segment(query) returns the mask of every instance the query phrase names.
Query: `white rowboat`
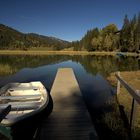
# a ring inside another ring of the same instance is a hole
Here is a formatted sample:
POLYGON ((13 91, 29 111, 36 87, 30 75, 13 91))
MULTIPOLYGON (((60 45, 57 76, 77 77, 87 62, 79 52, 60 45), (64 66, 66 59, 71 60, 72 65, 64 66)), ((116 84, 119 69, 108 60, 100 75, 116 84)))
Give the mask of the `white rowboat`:
POLYGON ((46 108, 49 102, 49 95, 47 91, 41 82, 37 81, 38 82, 22 83, 10 83, 6 85, 0 89, 0 111, 4 110, 6 108, 10 105, 11 107, 8 113, 5 118, 2 119, 1 124, 8 126, 11 126, 16 123, 34 115, 37 114, 46 108))

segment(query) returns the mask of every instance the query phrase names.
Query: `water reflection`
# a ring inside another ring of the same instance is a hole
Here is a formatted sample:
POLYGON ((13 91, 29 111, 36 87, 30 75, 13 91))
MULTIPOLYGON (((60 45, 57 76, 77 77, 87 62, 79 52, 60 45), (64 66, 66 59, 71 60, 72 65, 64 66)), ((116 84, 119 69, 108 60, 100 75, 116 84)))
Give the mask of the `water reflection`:
MULTIPOLYGON (((38 56, 28 56, 24 55, 18 56, 8 56, 2 55, 4 56, 0 56, 0 65, 5 66, 5 65, 10 67, 10 72, 8 73, 9 69, 7 70, 4 68, 3 72, 8 71, 6 75, 2 73, 0 73, 1 77, 0 78, 0 86, 2 86, 10 82, 26 82, 35 81, 37 80, 42 81, 45 86, 50 89, 54 80, 56 72, 59 67, 69 67, 73 68, 80 86, 82 90, 86 93, 88 92, 85 97, 86 97, 91 93, 95 93, 101 91, 107 91, 108 87, 109 89, 111 88, 106 86, 110 84, 108 84, 107 82, 104 78, 102 78, 107 76, 112 72, 120 70, 121 71, 126 71, 139 70, 140 66, 139 60, 138 59, 133 57, 123 58, 122 59, 117 57, 107 56, 62 56, 58 55, 38 56), (13 74, 10 74, 12 70, 13 74), (106 90, 103 89, 106 88, 106 90)), ((97 95, 102 97, 102 98, 108 94, 103 93, 102 95, 97 95)), ((94 98, 94 103, 97 104, 98 99, 94 98)), ((3 69, 2 67, 0 68, 3 69)))
POLYGON ((112 89, 105 79, 103 77, 107 76, 112 72, 120 70, 120 71, 129 70, 127 71, 134 70, 139 70, 140 66, 139 60, 137 58, 131 57, 125 58, 121 58, 109 56, 62 56, 58 55, 52 56, 54 55, 42 56, 8 56, 2 55, 4 56, 0 56, 0 65, 6 65, 10 67, 12 69, 16 69, 18 72, 12 75, 6 76, 3 74, 4 75, 0 77, 0 86, 2 86, 10 82, 21 82, 40 81, 49 89, 51 89, 57 70, 60 67, 69 67, 73 68, 80 86, 80 88, 87 94, 84 94, 85 98, 89 98, 87 96, 94 97, 89 99, 92 100, 92 105, 93 103, 95 107, 96 106, 98 101, 98 105, 109 96, 108 95, 113 94, 112 89))
MULTIPOLYGON (((72 67, 75 73, 81 89, 85 92, 82 93, 89 93, 84 95, 86 99, 90 94, 95 94, 94 99, 90 99, 90 100, 94 100, 94 105, 99 104, 99 97, 106 100, 107 93, 111 94, 112 94, 112 90, 107 82, 104 78, 110 74, 111 72, 118 71, 128 71, 139 70, 140 68, 140 63, 138 59, 133 57, 123 58, 122 59, 117 57, 107 56, 62 56, 58 55, 38 56, 8 56, 2 55, 4 56, 0 56, 0 66, 9 66, 10 69, 6 69, 4 68, 3 72, 7 71, 7 72, 3 74, 1 69, 0 73, 1 77, 0 78, 0 86, 2 86, 10 82, 22 82, 39 81, 37 80, 42 81, 45 86, 50 89, 52 85, 58 68, 61 67, 72 67), (109 93, 109 89, 111 89, 110 93, 109 93), (100 90, 101 95, 97 93, 99 93, 100 90), (101 91, 105 91, 102 94, 101 91), (10 73, 13 72, 13 74, 10 73)), ((3 69, 3 67, 0 68, 3 69)))
POLYGON ((105 102, 109 100, 112 96, 114 94, 114 90, 111 86, 106 80, 105 78, 112 72, 118 71, 132 71, 139 70, 140 68, 140 60, 134 57, 122 58, 115 57, 109 56, 60 56, 47 55, 49 56, 0 56, 0 64, 1 68, 0 73, 0 87, 10 82, 21 82, 40 81, 50 90, 52 86, 56 73, 58 68, 63 67, 68 67, 73 68, 74 71, 84 98, 86 103, 91 110, 100 110, 100 111, 104 110, 105 106, 105 102))
MULTIPOLYGON (((12 73, 9 72, 8 74, 8 70, 14 71, 13 72, 13 73, 22 69, 23 68, 32 68, 41 66, 46 65, 53 65, 61 62, 70 60, 77 63, 80 63, 88 73, 94 74, 99 73, 104 76, 106 76, 111 72, 119 70, 121 71, 128 70, 138 70, 140 65, 140 59, 138 59, 134 57, 123 58, 108 56, 68 56, 62 55, 64 56, 57 55, 39 56, 28 56, 24 55, 18 56, 8 56, 2 55, 4 56, 0 56, 0 65, 2 70, 4 66, 9 66, 9 68, 11 69, 5 70, 7 69, 3 70, 3 72, 7 71, 6 75, 7 75, 12 73)), ((5 75, 2 71, 0 71, 0 75, 3 76, 5 75)), ((73 64, 68 63, 71 65, 73 64)))

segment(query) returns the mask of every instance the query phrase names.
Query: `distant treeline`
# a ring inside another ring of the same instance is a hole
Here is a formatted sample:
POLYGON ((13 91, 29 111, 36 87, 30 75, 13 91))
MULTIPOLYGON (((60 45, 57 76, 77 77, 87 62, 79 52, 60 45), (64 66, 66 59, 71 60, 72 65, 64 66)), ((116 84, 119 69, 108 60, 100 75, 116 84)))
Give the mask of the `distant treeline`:
POLYGON ((70 50, 79 51, 83 50, 88 51, 112 51, 133 52, 139 52, 140 48, 140 12, 138 15, 134 15, 133 19, 128 19, 127 15, 125 16, 124 21, 122 28, 122 29, 118 30, 118 27, 114 24, 110 24, 105 27, 102 29, 95 28, 86 32, 85 36, 79 41, 76 41, 70 42, 62 40, 52 37, 44 36, 36 34, 31 33, 29 34, 25 34, 15 30, 7 26, 0 24, 0 49, 19 49, 26 50, 34 48, 46 48, 46 50, 61 50, 65 49, 70 48, 70 50))
POLYGON ((25 34, 18 31, 2 24, 0 24, 0 49, 18 49, 27 50, 33 48, 44 48, 44 47, 49 50, 59 50, 63 49, 67 47, 69 42, 65 41, 52 37, 45 36, 32 33, 25 34))
POLYGON ((140 49, 140 12, 138 15, 134 15, 134 17, 133 18, 129 20, 127 15, 125 15, 124 22, 121 30, 118 30, 117 26, 114 24, 110 24, 102 29, 95 28, 91 30, 87 31, 86 35, 79 41, 75 41, 70 44, 76 51, 84 50, 91 51, 111 51, 134 52, 138 52, 140 49))

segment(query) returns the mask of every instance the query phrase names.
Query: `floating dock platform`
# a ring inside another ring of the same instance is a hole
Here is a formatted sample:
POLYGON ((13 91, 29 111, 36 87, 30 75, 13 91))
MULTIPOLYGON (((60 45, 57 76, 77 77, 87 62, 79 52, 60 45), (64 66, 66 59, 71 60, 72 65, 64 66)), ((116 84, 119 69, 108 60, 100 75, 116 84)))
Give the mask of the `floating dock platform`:
POLYGON ((73 71, 71 68, 60 68, 58 70, 52 87, 51 94, 53 101, 53 110, 49 117, 43 120, 40 131, 37 135, 37 139, 40 140, 97 140, 98 138, 89 114, 88 112, 81 93, 79 86, 73 71))

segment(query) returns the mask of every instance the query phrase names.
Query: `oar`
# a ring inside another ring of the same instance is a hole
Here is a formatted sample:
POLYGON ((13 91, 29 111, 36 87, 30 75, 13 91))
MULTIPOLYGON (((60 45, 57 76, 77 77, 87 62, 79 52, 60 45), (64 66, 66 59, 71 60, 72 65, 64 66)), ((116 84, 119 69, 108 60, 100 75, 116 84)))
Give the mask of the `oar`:
POLYGON ((11 110, 11 105, 9 105, 4 109, 0 110, 0 122, 4 119, 11 110))

